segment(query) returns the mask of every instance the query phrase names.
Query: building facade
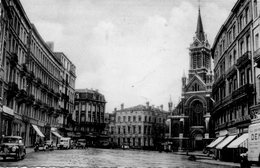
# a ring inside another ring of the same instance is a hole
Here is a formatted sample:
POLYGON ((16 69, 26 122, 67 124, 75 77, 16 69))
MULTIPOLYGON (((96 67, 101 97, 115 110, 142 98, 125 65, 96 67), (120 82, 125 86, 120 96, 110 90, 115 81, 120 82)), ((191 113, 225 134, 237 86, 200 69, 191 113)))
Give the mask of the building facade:
POLYGON ((196 34, 194 38, 192 43, 189 48, 190 52, 190 63, 188 77, 184 75, 182 78, 182 96, 180 101, 174 109, 173 109, 171 100, 169 103, 169 110, 171 111, 171 115, 169 117, 169 130, 168 141, 172 146, 172 150, 187 150, 185 149, 199 150, 203 149, 213 135, 210 133, 211 127, 211 113, 212 101, 210 97, 212 86, 212 80, 211 59, 210 46, 204 32, 201 16, 200 9, 199 10, 197 24, 196 34))
POLYGON ((89 145, 98 145, 97 143, 102 139, 102 135, 104 135, 105 127, 106 125, 104 120, 105 110, 106 101, 104 95, 100 93, 96 90, 90 89, 76 89, 75 96, 75 108, 73 116, 74 123, 75 123, 73 127, 73 132, 76 134, 72 136, 77 139, 78 138, 82 138, 87 139, 89 145))
MULTIPOLYGON (((54 52, 55 55, 61 63, 62 64, 60 73, 61 79, 60 87, 59 87, 61 95, 60 101, 59 102, 59 106, 61 111, 61 115, 58 118, 58 122, 61 126, 61 132, 63 132, 64 136, 68 136, 72 131, 72 126, 73 122, 72 117, 74 110, 75 90, 76 73, 76 69, 75 65, 71 62, 65 54, 61 52, 54 52)), ((54 44, 50 45, 53 46, 53 45, 54 44)))
POLYGON ((238 137, 248 132, 248 127, 251 121, 252 116, 249 108, 255 104, 255 90, 254 86, 255 80, 254 76, 255 76, 253 56, 254 52, 254 38, 257 38, 257 34, 253 29, 253 24, 256 17, 254 14, 257 6, 255 6, 257 1, 253 0, 238 0, 232 9, 230 14, 219 30, 212 47, 212 57, 214 60, 214 77, 215 81, 213 86, 212 93, 213 99, 215 100, 214 107, 212 111, 212 116, 214 120, 214 130, 218 139, 224 138, 223 143, 222 142, 214 147, 216 150, 216 157, 222 160, 236 160, 241 152, 245 152, 238 149, 230 149, 227 145, 238 137))
POLYGON ((61 127, 58 121, 58 117, 64 114, 59 105, 61 100, 62 89, 60 89, 62 81, 63 64, 44 41, 35 27, 30 21, 25 12, 19 0, 11 0, 7 1, 1 0, 1 10, 4 9, 1 14, 4 18, 1 22, 5 25, 0 27, 4 32, 1 31, 1 72, 3 79, 3 84, 0 79, 0 85, 4 89, 0 89, 2 97, 2 105, 0 116, 1 132, 1 136, 12 135, 22 136, 26 146, 32 146, 37 141, 43 141, 51 138, 51 130, 61 127))
POLYGON ((5 53, 7 42, 7 37, 8 22, 11 17, 11 13, 8 7, 8 4, 6 0, 1 0, 0 7, 0 125, 0 136, 4 135, 8 135, 11 134, 12 130, 11 129, 12 122, 14 118, 14 114, 13 111, 7 109, 5 105, 5 107, 3 107, 3 91, 5 80, 4 72, 5 62, 4 64, 5 58, 5 53))
POLYGON ((140 105, 128 108, 124 108, 124 106, 122 103, 120 111, 115 109, 113 117, 114 117, 114 123, 110 122, 110 129, 111 143, 115 143, 119 146, 128 145, 132 148, 149 149, 158 149, 161 144, 164 140, 166 125, 165 123, 168 113, 161 108, 156 108, 149 106, 149 102, 147 102, 146 106, 140 105))

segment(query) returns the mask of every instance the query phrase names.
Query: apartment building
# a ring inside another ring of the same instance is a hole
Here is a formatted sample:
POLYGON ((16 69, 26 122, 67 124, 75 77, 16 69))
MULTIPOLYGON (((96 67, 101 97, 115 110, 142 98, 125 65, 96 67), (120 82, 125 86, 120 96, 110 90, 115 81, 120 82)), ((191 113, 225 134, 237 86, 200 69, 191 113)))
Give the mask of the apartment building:
POLYGON ((219 143, 213 143, 208 146, 216 150, 216 157, 222 160, 231 160, 236 161, 240 153, 245 151, 239 149, 247 148, 246 143, 247 139, 243 139, 243 143, 237 144, 235 148, 228 146, 229 144, 239 137, 248 132, 248 126, 251 121, 250 107, 254 105, 255 99, 255 91, 254 87, 255 79, 253 55, 254 47, 253 21, 256 8, 255 0, 238 0, 233 7, 228 17, 221 27, 215 38, 212 48, 212 57, 214 60, 214 77, 215 81, 213 85, 212 94, 214 101, 215 99, 214 107, 212 111, 212 116, 214 120, 215 124, 214 128, 217 138, 215 142, 221 142, 219 143))
POLYGON ((158 149, 164 139, 166 126, 165 122, 168 114, 168 112, 164 111, 162 106, 158 108, 152 107, 154 106, 149 106, 149 102, 147 102, 146 106, 142 105, 138 105, 133 107, 125 108, 123 103, 120 110, 115 109, 114 114, 114 123, 110 123, 110 131, 111 141, 115 143, 119 146, 128 145, 132 148, 153 149, 158 149))
POLYGON ((105 135, 105 127, 106 125, 104 120, 105 112, 105 107, 106 103, 105 96, 98 91, 99 90, 87 89, 76 89, 75 94, 75 108, 73 118, 75 122, 75 124, 73 128, 73 132, 76 134, 71 136, 78 138, 84 138, 88 140, 89 145, 97 145, 97 142, 101 140, 101 135, 105 135))
MULTIPOLYGON (((4 80, 0 80, 0 88, 3 87, 0 92, 2 104, 0 112, 1 136, 10 135, 16 135, 24 137, 26 147, 27 146, 32 146, 37 141, 47 140, 51 138, 51 131, 64 126, 58 120, 68 113, 60 108, 62 101, 63 86, 62 75, 69 71, 73 78, 72 82, 68 81, 68 86, 70 86, 69 96, 73 95, 76 75, 75 74, 75 66, 71 63, 69 68, 63 68, 66 67, 63 63, 55 54, 43 39, 35 26, 31 23, 24 10, 22 5, 19 0, 11 0, 9 1, 1 0, 1 15, 4 19, 1 18, 1 29, 5 31, 1 36, 1 62, 1 76, 4 80)), ((68 99, 68 103, 73 103, 73 96, 68 99)), ((72 109, 73 105, 70 104, 70 111, 72 115, 72 109)), ((55 135, 61 136, 57 132, 55 135)))

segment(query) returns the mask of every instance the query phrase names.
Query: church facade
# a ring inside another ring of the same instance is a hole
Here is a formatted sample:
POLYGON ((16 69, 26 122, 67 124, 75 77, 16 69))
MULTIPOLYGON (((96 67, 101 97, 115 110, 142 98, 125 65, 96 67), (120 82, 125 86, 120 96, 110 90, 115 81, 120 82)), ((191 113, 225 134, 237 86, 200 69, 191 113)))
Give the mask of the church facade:
POLYGON ((211 94, 213 80, 212 77, 213 77, 211 67, 211 56, 210 45, 204 32, 203 27, 200 11, 199 8, 198 14, 197 27, 195 35, 191 44, 189 48, 189 59, 190 63, 189 67, 188 76, 183 75, 182 80, 182 90, 181 99, 177 106, 173 108, 173 104, 170 100, 169 105, 169 110, 171 111, 171 115, 169 117, 170 124, 169 125, 169 131, 168 142, 170 142, 172 150, 184 150, 188 149, 195 150, 201 150, 211 141, 214 134, 211 134, 212 124, 211 118, 212 100, 210 96, 211 94))

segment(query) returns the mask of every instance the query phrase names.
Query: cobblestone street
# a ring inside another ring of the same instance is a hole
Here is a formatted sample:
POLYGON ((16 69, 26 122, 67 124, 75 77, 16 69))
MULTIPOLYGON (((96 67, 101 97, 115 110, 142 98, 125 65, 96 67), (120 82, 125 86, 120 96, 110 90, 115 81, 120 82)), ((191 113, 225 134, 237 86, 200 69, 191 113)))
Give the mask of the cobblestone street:
MULTIPOLYGON (((188 161, 187 156, 172 154, 174 153, 161 153, 154 151, 125 150, 115 149, 105 149, 89 148, 85 150, 59 150, 43 152, 32 152, 28 154, 24 160, 16 161, 9 159, 5 161, 0 160, 0 166, 6 166, 10 167, 19 166, 30 166, 28 167, 37 166, 62 166, 60 167, 68 166, 91 167, 140 167, 194 167, 207 168, 211 166, 210 164, 190 161, 188 161)), ((223 168, 228 168, 228 166, 222 166, 214 165, 214 167, 223 168)))

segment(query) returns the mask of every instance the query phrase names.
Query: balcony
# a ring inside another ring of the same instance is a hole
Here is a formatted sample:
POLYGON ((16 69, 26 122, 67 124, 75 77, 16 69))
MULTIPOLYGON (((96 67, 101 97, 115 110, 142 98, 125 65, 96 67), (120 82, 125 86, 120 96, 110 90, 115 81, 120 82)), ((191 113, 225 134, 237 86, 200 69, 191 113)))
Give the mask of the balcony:
POLYGON ((53 107, 49 107, 47 113, 48 111, 48 115, 51 115, 55 112, 53 107))
MULTIPOLYGON (((225 83, 225 74, 221 74, 223 75, 220 75, 214 83, 213 87, 215 88, 219 86, 220 86, 220 85, 225 83)), ((214 90, 214 89, 213 88, 213 90, 214 90)))
POLYGON ((47 92, 48 90, 48 86, 45 82, 42 87, 42 91, 47 92))
POLYGON ((38 99, 34 102, 33 107, 36 109, 41 108, 39 107, 43 104, 42 103, 40 99, 38 99))
POLYGON ((249 64, 250 64, 251 60, 251 51, 249 51, 245 52, 240 58, 238 58, 236 65, 238 69, 239 69, 249 64))
POLYGON ((251 119, 250 115, 244 115, 246 116, 241 116, 241 117, 236 119, 234 122, 235 125, 241 124, 243 122, 250 122, 251 120, 251 119))
POLYGON ((235 65, 233 65, 227 70, 226 77, 229 78, 234 75, 235 75, 237 71, 235 65))
POLYGON ((35 85, 37 88, 41 86, 42 82, 40 78, 38 76, 35 80, 35 85))
POLYGON ((7 99, 10 99, 16 96, 19 90, 18 85, 14 82, 9 82, 8 84, 7 99))
POLYGON ((27 67, 25 63, 24 63, 20 66, 22 66, 21 71, 21 75, 24 76, 28 73, 28 71, 27 67))
POLYGON ((69 101, 69 96, 64 93, 62 93, 62 99, 66 100, 64 101, 69 101))
POLYGON ((16 66, 18 63, 18 57, 17 53, 13 52, 12 54, 11 52, 11 56, 10 61, 11 67, 16 67, 16 66))
POLYGON ((28 72, 27 79, 27 81, 32 82, 35 78, 34 72, 33 71, 29 71, 31 72, 28 72))
POLYGON ((34 95, 30 94, 27 98, 26 103, 28 105, 33 105, 35 100, 35 99, 34 95))
POLYGON ((254 54, 253 58, 255 63, 257 63, 257 67, 260 68, 260 48, 258 49, 255 51, 254 50, 254 54))
POLYGON ((49 108, 47 104, 46 103, 42 103, 40 107, 40 110, 45 111, 47 111, 49 108))
POLYGON ((24 89, 20 89, 22 90, 19 90, 16 96, 16 99, 17 103, 22 104, 20 103, 25 103, 27 100, 27 93, 24 89))
POLYGON ((245 96, 250 95, 253 93, 254 89, 253 84, 246 84, 242 86, 236 90, 232 92, 232 99, 237 99, 245 96))

